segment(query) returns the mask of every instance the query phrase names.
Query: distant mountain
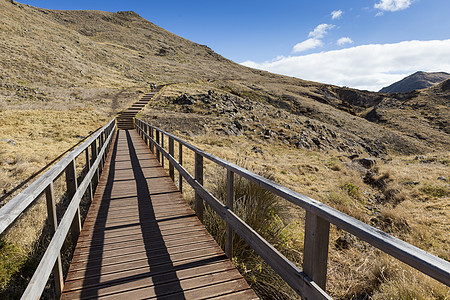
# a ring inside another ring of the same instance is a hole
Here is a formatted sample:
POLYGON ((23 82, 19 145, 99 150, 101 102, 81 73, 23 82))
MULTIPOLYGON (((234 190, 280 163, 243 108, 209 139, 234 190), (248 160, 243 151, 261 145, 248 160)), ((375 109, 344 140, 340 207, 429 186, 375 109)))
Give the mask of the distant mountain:
POLYGON ((383 93, 387 93, 410 92, 416 90, 430 87, 445 80, 450 78, 450 74, 443 72, 429 72, 431 73, 425 72, 420 71, 408 76, 401 80, 381 89, 379 92, 383 93))

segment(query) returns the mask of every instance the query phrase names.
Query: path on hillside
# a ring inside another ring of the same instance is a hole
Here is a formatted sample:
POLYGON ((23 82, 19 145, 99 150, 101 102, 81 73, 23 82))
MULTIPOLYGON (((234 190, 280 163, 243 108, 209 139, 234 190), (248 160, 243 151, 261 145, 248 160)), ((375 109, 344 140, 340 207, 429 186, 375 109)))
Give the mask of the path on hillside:
POLYGON ((144 95, 140 100, 135 103, 130 107, 121 113, 117 118, 117 125, 118 129, 123 129, 125 130, 130 129, 134 129, 134 123, 133 119, 148 103, 163 87, 164 86, 158 86, 149 93, 144 95))

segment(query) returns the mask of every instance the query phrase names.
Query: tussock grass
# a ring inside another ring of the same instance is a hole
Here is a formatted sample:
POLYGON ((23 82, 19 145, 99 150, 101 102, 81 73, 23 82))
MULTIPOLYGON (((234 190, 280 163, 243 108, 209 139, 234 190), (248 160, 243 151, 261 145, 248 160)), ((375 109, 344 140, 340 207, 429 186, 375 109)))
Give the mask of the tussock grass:
MULTIPOLYGON (((288 228, 289 211, 281 199, 264 189, 240 176, 236 176, 234 184, 235 199, 234 204, 234 212, 245 222, 276 248, 292 260, 297 262, 301 260, 300 252, 294 249, 292 236, 288 228)), ((232 260, 251 286, 262 299, 296 299, 297 297, 292 291, 270 267, 238 236, 234 233, 233 246, 234 253, 232 260)), ((209 206, 205 204, 204 219, 204 225, 223 249, 225 246, 225 223, 209 206)), ((223 203, 226 197, 226 176, 216 176, 216 182, 212 186, 211 192, 223 203)), ((275 178, 268 173, 260 175, 273 180, 275 178)))
MULTIPOLYGON (((335 153, 318 153, 301 150, 290 150, 274 144, 258 143, 264 153, 251 153, 254 141, 239 137, 214 138, 210 135, 201 135, 194 138, 188 137, 197 146, 229 161, 237 161, 248 168, 262 174, 270 173, 277 182, 323 202, 366 223, 385 231, 420 248, 449 261, 450 243, 448 232, 448 220, 450 216, 450 200, 446 197, 433 197, 420 189, 424 184, 447 187, 447 182, 437 181, 437 177, 446 175, 448 166, 444 163, 447 153, 433 154, 439 156, 432 163, 409 163, 415 159, 409 156, 394 156, 384 161, 378 160, 377 166, 371 170, 371 175, 367 176, 367 170, 363 170, 347 165, 345 160, 337 162, 335 153), (391 188, 399 189, 402 198, 400 202, 394 198, 386 198, 385 192, 391 188), (339 171, 331 169, 329 163, 333 160, 342 167, 339 171), (238 159, 236 152, 246 157, 245 161, 238 159), (404 184, 411 181, 421 181, 418 185, 404 184)), ((327 290, 334 299, 417 299, 448 299, 448 287, 393 259, 366 243, 332 226, 330 236, 327 290), (348 248, 344 249, 336 247, 337 241, 341 236, 350 242, 348 248), (409 298, 408 293, 401 291, 414 284, 415 297, 409 298), (431 287, 430 295, 426 295, 429 287, 431 287)), ((281 252, 301 267, 304 225, 303 211, 282 201, 281 205, 289 212, 281 217, 283 227, 282 242, 271 240, 281 252)), ((259 258, 250 251, 245 256, 251 263, 235 258, 234 262, 250 283, 260 282, 260 295, 267 297, 297 297, 290 289, 274 288, 276 284, 265 284, 270 268, 262 262, 257 263, 259 258), (275 289, 281 290, 286 294, 275 296, 270 293, 275 289)), ((223 200, 224 186, 224 175, 208 168, 210 178, 208 189, 214 190, 215 195, 223 200)), ((217 232, 218 242, 223 241, 224 223, 208 221, 213 232, 217 232)), ((265 223, 274 219, 266 216, 265 223)), ((210 219, 215 220, 213 212, 210 219)))

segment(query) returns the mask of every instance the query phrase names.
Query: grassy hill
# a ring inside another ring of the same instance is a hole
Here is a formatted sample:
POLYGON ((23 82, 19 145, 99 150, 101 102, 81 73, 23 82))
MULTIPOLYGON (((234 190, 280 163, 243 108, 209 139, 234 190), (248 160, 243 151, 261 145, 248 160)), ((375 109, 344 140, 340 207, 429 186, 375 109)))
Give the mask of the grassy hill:
MULTIPOLYGON (((142 18, 134 12, 58 11, 37 8, 11 1, 0 0, 0 202, 6 202, 28 183, 30 178, 53 160, 148 91, 151 83, 168 84, 162 96, 148 106, 139 116, 143 119, 182 136, 207 151, 261 173, 270 174, 277 182, 317 199, 448 260, 450 254, 448 231, 450 215, 448 173, 450 141, 449 80, 428 89, 402 94, 383 94, 317 83, 248 68, 226 59, 205 46, 194 43, 171 33, 142 18), (360 166, 354 158, 374 157, 377 166, 367 169, 360 166)), ((435 298, 450 296, 448 289, 384 256, 360 241, 350 240, 351 248, 343 250, 330 244, 329 292, 336 298, 398 298, 402 290, 414 286, 416 298, 428 299, 425 295, 434 293, 435 298)), ((302 249, 302 212, 294 212, 285 221, 288 250, 302 249)), ((28 254, 34 251, 33 237, 19 241, 11 239, 18 252, 28 254)), ((11 292, 11 271, 1 271, 2 291, 11 292)), ((345 236, 338 228, 332 228, 331 244, 345 236)), ((214 185, 215 171, 207 175, 206 184, 214 185)))

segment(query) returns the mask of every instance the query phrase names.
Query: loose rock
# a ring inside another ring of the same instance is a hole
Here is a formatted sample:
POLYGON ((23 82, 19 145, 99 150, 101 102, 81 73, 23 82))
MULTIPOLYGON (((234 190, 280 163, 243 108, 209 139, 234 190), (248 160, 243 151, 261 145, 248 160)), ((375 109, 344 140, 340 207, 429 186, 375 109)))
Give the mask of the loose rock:
POLYGON ((376 165, 376 160, 371 158, 363 158, 359 159, 354 159, 353 161, 359 164, 365 168, 368 169, 370 169, 376 165))

